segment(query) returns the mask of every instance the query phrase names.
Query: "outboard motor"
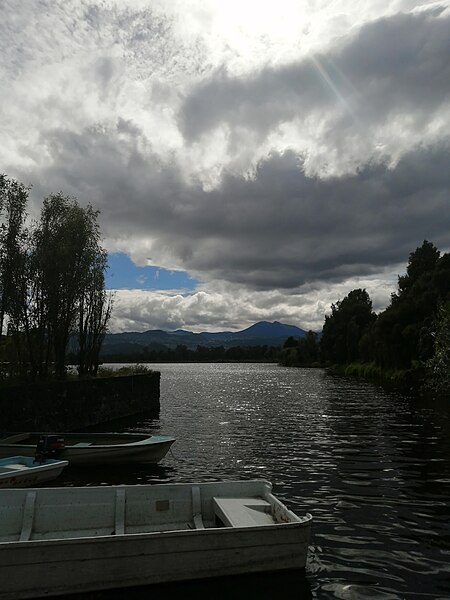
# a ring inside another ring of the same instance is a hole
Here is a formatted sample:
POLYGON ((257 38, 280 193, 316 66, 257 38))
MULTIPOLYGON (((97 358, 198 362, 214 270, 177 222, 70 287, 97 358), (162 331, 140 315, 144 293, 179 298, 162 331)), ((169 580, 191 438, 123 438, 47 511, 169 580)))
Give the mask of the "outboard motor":
POLYGON ((64 437, 54 434, 49 435, 41 435, 37 443, 34 462, 38 462, 42 463, 48 458, 57 458, 65 446, 65 441, 64 437))

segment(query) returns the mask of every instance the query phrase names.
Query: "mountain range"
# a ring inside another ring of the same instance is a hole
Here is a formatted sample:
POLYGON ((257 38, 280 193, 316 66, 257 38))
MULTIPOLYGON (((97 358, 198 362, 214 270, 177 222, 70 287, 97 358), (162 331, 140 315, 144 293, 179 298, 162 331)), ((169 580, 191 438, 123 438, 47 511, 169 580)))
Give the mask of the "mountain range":
POLYGON ((169 331, 159 330, 151 330, 143 332, 129 332, 106 335, 102 347, 101 356, 128 355, 139 354, 145 349, 153 351, 163 351, 175 348, 182 345, 193 351, 199 346, 210 347, 223 346, 225 349, 238 346, 244 347, 255 346, 282 346, 286 339, 291 336, 297 338, 303 337, 307 334, 303 329, 290 325, 274 322, 261 321, 243 330, 235 332, 207 332, 195 333, 184 330, 169 331))

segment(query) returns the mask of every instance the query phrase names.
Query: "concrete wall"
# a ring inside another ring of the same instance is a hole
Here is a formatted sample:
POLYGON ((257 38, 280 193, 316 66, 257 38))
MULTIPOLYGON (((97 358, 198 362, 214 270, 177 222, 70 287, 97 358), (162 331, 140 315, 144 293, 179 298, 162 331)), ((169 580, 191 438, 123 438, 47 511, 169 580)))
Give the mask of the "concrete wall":
POLYGON ((47 382, 0 388, 0 431, 74 431, 123 417, 141 413, 148 413, 158 417, 160 408, 160 372, 148 374, 102 378, 91 380, 69 380, 65 382, 47 382))

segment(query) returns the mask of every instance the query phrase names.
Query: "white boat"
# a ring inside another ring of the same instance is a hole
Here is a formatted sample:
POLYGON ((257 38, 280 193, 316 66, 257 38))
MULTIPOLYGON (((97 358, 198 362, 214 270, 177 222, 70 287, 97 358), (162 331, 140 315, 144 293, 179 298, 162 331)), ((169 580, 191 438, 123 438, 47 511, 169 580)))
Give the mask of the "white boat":
POLYGON ((272 494, 272 484, 264 480, 238 481, 121 486, 61 487, 0 491, 0 600, 12 600, 125 588, 180 581, 271 571, 305 569, 312 519, 311 515, 298 516, 272 494))
POLYGON ((47 459, 42 462, 36 461, 32 457, 20 456, 13 456, 8 458, 0 459, 0 488, 23 487, 31 487, 55 479, 59 476, 63 469, 68 465, 68 461, 62 460, 47 459))
POLYGON ((22 432, 18 433, 5 433, 0 436, 0 457, 7 457, 13 454, 34 457, 36 452, 36 448, 41 438, 51 438, 49 444, 50 456, 68 461, 73 465, 84 464, 109 464, 146 463, 156 464, 166 455, 176 438, 170 436, 142 434, 136 433, 63 433, 22 432))

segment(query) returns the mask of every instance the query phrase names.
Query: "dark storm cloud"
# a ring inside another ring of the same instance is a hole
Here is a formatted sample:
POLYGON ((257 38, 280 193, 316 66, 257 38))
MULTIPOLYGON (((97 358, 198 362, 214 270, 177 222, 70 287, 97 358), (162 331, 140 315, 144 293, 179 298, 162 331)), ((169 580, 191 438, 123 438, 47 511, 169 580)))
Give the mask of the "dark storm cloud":
POLYGON ((224 68, 196 87, 186 99, 179 116, 180 127, 187 139, 192 141, 223 123, 233 129, 241 127, 264 136, 280 124, 295 119, 305 120, 314 113, 327 120, 334 129, 329 133, 332 137, 338 135, 337 127, 349 128, 355 119, 360 124, 368 125, 408 114, 418 118, 427 119, 430 113, 449 101, 450 83, 450 13, 442 7, 435 6, 412 14, 398 14, 367 24, 328 53, 313 56, 283 67, 268 67, 249 77, 232 77, 224 68))
POLYGON ((319 328, 329 305, 356 287, 369 287, 377 310, 385 306, 411 251, 428 238, 444 251, 450 250, 450 140, 450 4, 422 0, 400 0, 354 4, 347 1, 286 4, 277 23, 269 22, 273 4, 262 7, 259 15, 213 1, 194 0, 188 15, 184 2, 68 0, 0 1, 1 164, 8 175, 33 186, 30 215, 37 216, 43 197, 59 190, 101 210, 100 223, 108 250, 127 252, 140 266, 150 261, 161 268, 186 270, 201 282, 193 294, 123 290, 114 310, 118 329, 195 325, 199 329, 243 327, 259 319, 278 320, 319 328))
POLYGON ((355 175, 325 180, 306 177, 293 154, 276 155, 260 165, 254 182, 230 177, 225 179, 220 190, 212 193, 199 204, 204 207, 196 217, 196 235, 207 232, 207 237, 194 246, 190 266, 211 276, 227 279, 260 289, 293 288, 308 281, 321 280, 338 281, 379 271, 384 266, 405 261, 408 255, 425 237, 442 246, 450 244, 450 196, 449 191, 450 177, 446 170, 450 157, 449 148, 440 148, 433 151, 420 150, 407 155, 392 171, 385 166, 363 168, 355 175))
POLYGON ((163 161, 152 155, 136 125, 121 120, 115 129, 91 129, 79 134, 57 131, 42 140, 52 157, 52 166, 20 178, 34 184, 33 195, 38 198, 60 189, 100 208, 102 229, 108 238, 120 238, 133 257, 146 257, 136 249, 141 245, 156 264, 173 264, 205 279, 220 279, 256 290, 276 288, 293 289, 307 282, 338 282, 349 278, 377 273, 387 266, 405 262, 410 252, 427 238, 441 248, 450 246, 450 148, 444 144, 413 150, 402 158, 394 169, 381 164, 362 167, 356 174, 324 179, 309 177, 304 173, 302 160, 292 152, 274 154, 259 164, 253 180, 227 174, 217 189, 207 192, 199 185, 188 184, 181 178, 178 164, 163 161))

